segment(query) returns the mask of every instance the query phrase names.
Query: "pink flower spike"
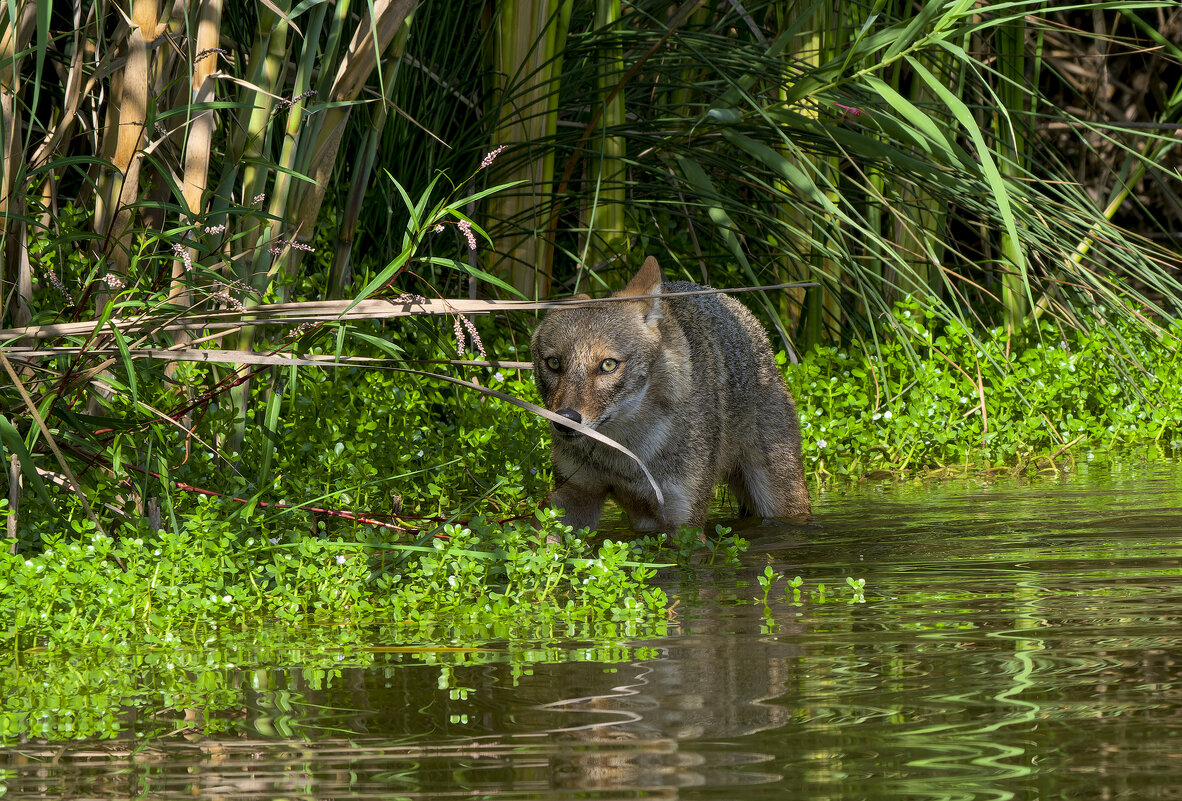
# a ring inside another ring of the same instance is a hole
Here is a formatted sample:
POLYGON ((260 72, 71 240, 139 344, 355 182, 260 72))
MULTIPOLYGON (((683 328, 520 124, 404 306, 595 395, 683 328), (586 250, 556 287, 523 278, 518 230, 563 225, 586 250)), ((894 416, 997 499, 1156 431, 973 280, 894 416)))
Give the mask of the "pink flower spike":
POLYGON ((497 156, 505 149, 506 145, 500 145, 485 156, 480 165, 479 169, 484 169, 491 165, 497 156))
POLYGON ((185 272, 187 273, 192 271, 193 267, 191 256, 188 249, 182 243, 174 243, 172 247, 175 257, 180 259, 183 263, 185 272))
POLYGON ((470 250, 476 250, 478 246, 476 238, 471 229, 471 223, 466 220, 461 220, 457 223, 457 227, 463 232, 467 239, 470 250))
POLYGON ((453 328, 456 340, 458 356, 463 357, 466 345, 464 331, 458 315, 457 317, 453 322, 453 328))
POLYGON ((463 315, 459 315, 459 319, 463 322, 464 326, 467 330, 474 346, 482 358, 488 358, 478 332, 472 321, 467 317, 463 315))

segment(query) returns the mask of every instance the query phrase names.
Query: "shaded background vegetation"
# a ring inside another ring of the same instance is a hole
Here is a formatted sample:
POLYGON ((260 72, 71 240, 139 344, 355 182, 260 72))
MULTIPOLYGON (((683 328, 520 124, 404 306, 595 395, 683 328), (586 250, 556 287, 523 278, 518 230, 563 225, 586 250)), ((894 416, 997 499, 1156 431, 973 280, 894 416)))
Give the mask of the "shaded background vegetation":
MULTIPOLYGON (((245 453, 251 466, 226 491, 255 499, 275 488, 287 413, 326 375, 318 368, 275 363, 284 354, 401 359, 449 356, 452 333, 476 349, 474 314, 488 296, 540 298, 614 286, 648 253, 658 253, 668 274, 723 286, 808 282, 812 286, 749 296, 792 355, 824 343, 876 345, 896 327, 893 304, 907 296, 932 313, 931 326, 959 320, 976 336, 998 324, 1012 331, 1034 317, 1086 330, 1122 316, 1151 332, 1175 318, 1179 294, 1178 131, 1182 121, 1182 10, 1174 3, 772 2, 413 2, 42 2, 8 3, 0 39, 0 215, 2 219, 0 424, 10 486, 57 487, 151 514, 153 499, 181 465, 216 473, 245 453), (416 317, 416 297, 451 300, 433 307, 438 324, 416 317), (385 325, 357 320, 405 315, 385 325)), ((532 320, 521 313, 482 327, 490 353, 510 363, 532 320)), ((456 395, 430 391, 423 429, 456 425, 447 408, 456 395)), ((415 439, 393 408, 384 433, 415 439)), ((1140 346, 1111 325, 1111 337, 1133 360, 1140 346)))

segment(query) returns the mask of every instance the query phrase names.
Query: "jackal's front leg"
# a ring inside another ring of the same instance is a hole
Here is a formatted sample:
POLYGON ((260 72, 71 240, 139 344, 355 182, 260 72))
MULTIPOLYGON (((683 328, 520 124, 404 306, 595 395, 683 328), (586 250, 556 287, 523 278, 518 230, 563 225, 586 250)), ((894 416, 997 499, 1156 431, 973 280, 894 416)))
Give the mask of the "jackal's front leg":
POLYGON ((557 487, 548 498, 551 507, 565 510, 561 522, 572 527, 576 532, 586 528, 594 530, 597 526, 607 494, 607 489, 591 488, 575 485, 568 482, 557 487))

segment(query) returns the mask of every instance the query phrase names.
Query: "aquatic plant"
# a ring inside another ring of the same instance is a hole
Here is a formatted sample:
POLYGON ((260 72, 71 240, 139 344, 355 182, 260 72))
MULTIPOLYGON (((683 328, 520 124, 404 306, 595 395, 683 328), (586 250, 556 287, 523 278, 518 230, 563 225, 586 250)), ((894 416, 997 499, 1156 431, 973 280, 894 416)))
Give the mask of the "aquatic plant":
POLYGON ((946 322, 914 300, 895 307, 898 336, 880 341, 877 350, 824 346, 805 356, 800 365, 784 365, 800 408, 806 467, 820 482, 833 477, 889 478, 910 475, 952 475, 978 471, 1063 471, 1079 458, 1147 443, 1169 453, 1182 446, 1182 397, 1179 393, 1180 327, 1154 334, 1122 319, 1101 318, 1092 332, 1068 328, 1045 319, 1026 325, 1007 337, 1001 328, 980 334, 957 322, 946 322))
POLYGON ((124 532, 118 540, 97 531, 87 520, 77 521, 67 533, 45 535, 39 554, 0 553, 0 612, 9 623, 0 634, 0 683, 7 699, 0 713, 0 742, 19 737, 64 738, 119 735, 127 709, 150 701, 138 684, 146 674, 152 702, 163 692, 178 716, 147 724, 147 734, 179 727, 184 707, 199 706, 210 719, 241 703, 241 689, 225 684, 225 670, 246 659, 263 664, 295 645, 307 650, 308 669, 365 663, 389 643, 408 655, 435 661, 438 643, 498 643, 526 666, 545 660, 544 642, 575 637, 619 649, 621 640, 662 635, 668 623, 666 594, 649 582, 658 566, 637 561, 630 545, 614 541, 588 542, 559 524, 553 512, 542 513, 536 527, 527 521, 495 525, 478 519, 464 525, 448 525, 420 546, 398 546, 371 526, 362 526, 350 536, 312 536, 273 525, 259 509, 238 523, 225 523, 215 500, 206 498, 179 534, 165 530, 124 532))

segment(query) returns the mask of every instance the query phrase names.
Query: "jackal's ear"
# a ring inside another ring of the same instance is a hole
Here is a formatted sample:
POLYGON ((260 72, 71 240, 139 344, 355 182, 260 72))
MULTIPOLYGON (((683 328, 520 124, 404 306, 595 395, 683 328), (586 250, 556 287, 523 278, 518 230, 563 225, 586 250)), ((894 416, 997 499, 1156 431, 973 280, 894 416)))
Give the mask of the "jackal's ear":
POLYGON ((649 256, 640 269, 624 289, 619 292, 618 296, 622 297, 655 294, 659 294, 663 278, 659 265, 655 257, 649 256))
MULTIPOLYGON (((624 289, 617 293, 617 297, 656 295, 661 293, 663 278, 659 265, 655 257, 649 256, 640 269, 624 289)), ((664 316, 661 302, 659 297, 643 298, 645 308, 645 321, 650 325, 654 325, 664 316)))

